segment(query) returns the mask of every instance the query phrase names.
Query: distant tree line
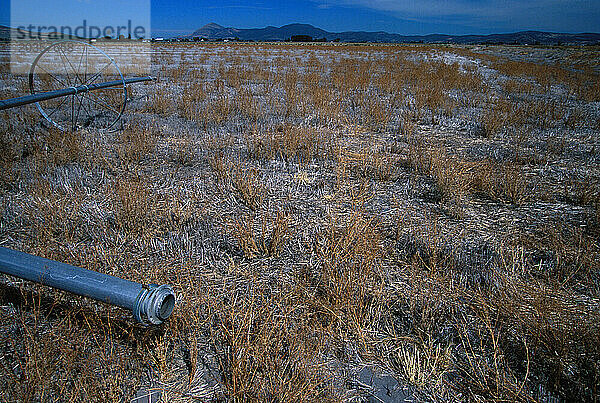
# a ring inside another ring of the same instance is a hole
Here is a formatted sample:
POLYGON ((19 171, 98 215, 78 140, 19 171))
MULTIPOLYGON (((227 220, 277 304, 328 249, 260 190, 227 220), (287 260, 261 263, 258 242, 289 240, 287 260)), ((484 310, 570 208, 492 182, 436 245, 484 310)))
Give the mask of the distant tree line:
MULTIPOLYGON (((294 35, 285 42, 328 42, 327 38, 313 38, 312 36, 308 35, 294 35)), ((341 40, 338 38, 331 41, 334 42, 338 42, 341 40)))

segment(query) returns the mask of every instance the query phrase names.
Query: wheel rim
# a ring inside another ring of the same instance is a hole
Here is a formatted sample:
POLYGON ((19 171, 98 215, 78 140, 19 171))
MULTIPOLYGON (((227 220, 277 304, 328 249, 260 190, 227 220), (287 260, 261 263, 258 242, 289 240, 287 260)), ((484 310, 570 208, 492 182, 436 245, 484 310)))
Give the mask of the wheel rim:
POLYGON ((113 59, 97 47, 81 41, 67 40, 54 43, 43 50, 36 58, 31 67, 29 75, 29 85, 31 94, 39 93, 109 81, 122 81, 121 86, 86 92, 80 92, 76 94, 51 100, 36 103, 37 108, 48 123, 62 131, 75 131, 82 128, 94 128, 101 131, 112 131, 122 115, 127 101, 127 89, 123 75, 113 59))

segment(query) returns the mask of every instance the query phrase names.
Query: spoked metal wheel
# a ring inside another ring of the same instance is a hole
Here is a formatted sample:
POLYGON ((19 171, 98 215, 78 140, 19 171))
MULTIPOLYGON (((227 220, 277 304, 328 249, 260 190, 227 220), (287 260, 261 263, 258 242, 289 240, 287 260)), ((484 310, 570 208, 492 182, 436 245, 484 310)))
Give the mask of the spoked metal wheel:
POLYGON ((36 103, 38 110, 51 125, 63 131, 75 131, 84 127, 96 128, 101 131, 110 131, 116 129, 116 125, 123 113, 127 100, 127 87, 123 76, 117 65, 106 53, 94 46, 82 41, 67 40, 55 43, 49 46, 40 53, 32 64, 29 76, 29 83, 31 94, 47 92, 112 81, 121 81, 118 86, 74 94, 66 97, 57 98, 36 103))

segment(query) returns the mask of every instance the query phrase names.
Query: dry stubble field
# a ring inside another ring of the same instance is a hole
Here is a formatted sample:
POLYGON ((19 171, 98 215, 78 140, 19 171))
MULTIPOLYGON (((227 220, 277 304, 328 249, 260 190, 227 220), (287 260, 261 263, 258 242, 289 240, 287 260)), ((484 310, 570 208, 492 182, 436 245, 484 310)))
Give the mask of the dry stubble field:
MULTIPOLYGON (((134 325, 127 312, 4 276, 0 293, 0 400, 6 401, 130 401, 140 389, 160 389, 163 401, 395 401, 407 396, 422 401, 596 401, 600 392, 600 51, 596 48, 578 48, 235 44, 177 45, 153 46, 154 84, 132 86, 124 130, 109 135, 86 130, 67 134, 45 129, 33 106, 2 113, 0 125, 0 245, 137 281, 173 284, 179 300, 172 318, 158 329, 134 325)), ((1 99, 23 94, 26 79, 2 73, 1 99)))

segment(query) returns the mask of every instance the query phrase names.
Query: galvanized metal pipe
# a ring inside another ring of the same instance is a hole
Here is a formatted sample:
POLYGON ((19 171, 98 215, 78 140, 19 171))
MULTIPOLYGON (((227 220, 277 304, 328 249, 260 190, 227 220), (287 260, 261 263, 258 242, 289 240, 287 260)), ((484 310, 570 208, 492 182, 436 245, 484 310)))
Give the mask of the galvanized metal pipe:
POLYGON ((26 105, 57 98, 101 89, 136 83, 150 81, 154 80, 154 77, 145 77, 133 78, 122 80, 118 80, 75 87, 71 87, 59 90, 34 94, 26 96, 4 100, 0 100, 0 110, 4 110, 12 108, 26 105))
POLYGON ((160 324, 166 320, 174 310, 176 297, 171 287, 167 285, 151 285, 147 286, 127 280, 43 258, 6 248, 0 246, 0 272, 4 273, 83 296, 130 310, 137 321, 147 324, 160 324))

